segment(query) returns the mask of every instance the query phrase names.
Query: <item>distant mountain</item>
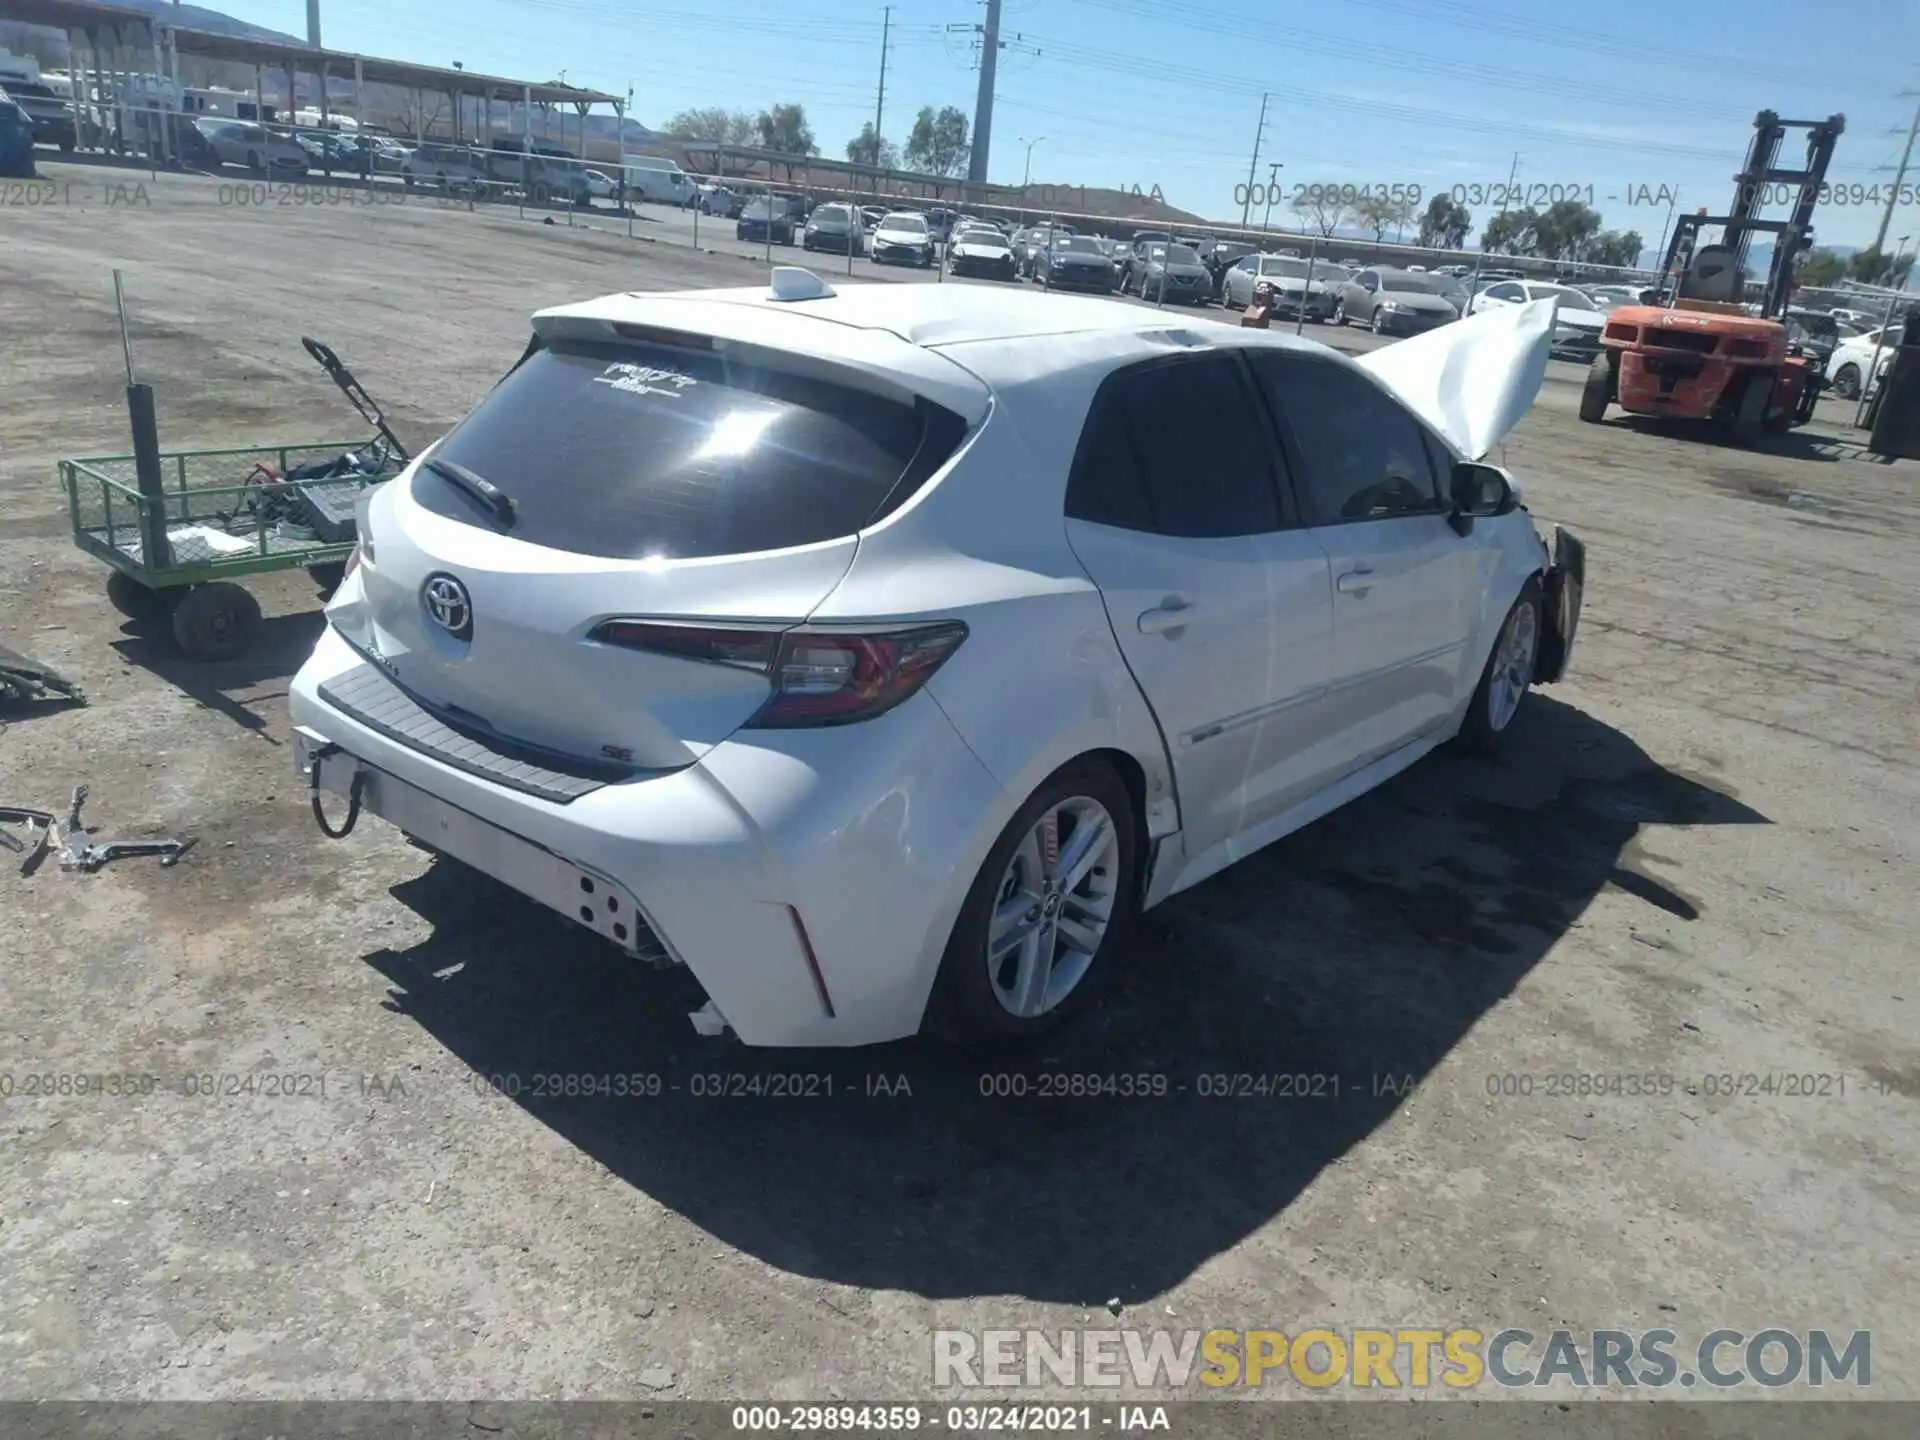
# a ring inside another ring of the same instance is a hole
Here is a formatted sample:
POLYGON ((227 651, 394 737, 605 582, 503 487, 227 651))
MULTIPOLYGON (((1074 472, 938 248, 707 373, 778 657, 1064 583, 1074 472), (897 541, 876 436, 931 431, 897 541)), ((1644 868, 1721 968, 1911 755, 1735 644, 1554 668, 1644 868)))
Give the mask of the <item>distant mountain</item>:
POLYGON ((110 0, 115 4, 148 13, 180 26, 240 37, 298 43, 304 43, 305 37, 285 33, 240 20, 219 11, 192 4, 174 4, 172 0, 110 0))
MULTIPOLYGON (((218 11, 191 4, 175 4, 170 0, 113 0, 119 5, 153 15, 177 25, 238 37, 304 44, 304 38, 242 21, 218 11)), ((60 69, 71 64, 66 32, 57 28, 0 20, 0 49, 36 58, 45 67, 60 69)))

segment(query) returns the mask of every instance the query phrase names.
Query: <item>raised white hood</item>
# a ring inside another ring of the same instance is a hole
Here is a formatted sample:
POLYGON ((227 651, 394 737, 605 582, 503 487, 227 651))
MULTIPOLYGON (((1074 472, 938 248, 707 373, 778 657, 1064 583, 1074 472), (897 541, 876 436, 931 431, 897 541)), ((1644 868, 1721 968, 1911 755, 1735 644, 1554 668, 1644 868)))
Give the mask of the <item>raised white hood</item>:
POLYGON ((1544 379, 1554 325, 1556 301, 1544 298, 1524 305, 1498 307, 1358 357, 1357 361, 1471 459, 1481 459, 1507 435, 1531 406, 1544 379))

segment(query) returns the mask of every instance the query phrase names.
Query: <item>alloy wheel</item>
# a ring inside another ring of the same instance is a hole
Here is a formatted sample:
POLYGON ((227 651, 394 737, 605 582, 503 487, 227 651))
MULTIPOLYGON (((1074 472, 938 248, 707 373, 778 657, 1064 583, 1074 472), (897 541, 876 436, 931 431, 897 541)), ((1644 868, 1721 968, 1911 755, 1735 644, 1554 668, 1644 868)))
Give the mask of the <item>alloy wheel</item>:
POLYGON ((1488 723, 1496 733, 1505 729, 1517 711, 1531 683, 1534 674, 1539 625, 1538 606, 1532 603, 1521 603, 1514 608, 1502 630, 1487 693, 1488 723))
POLYGON ((1085 795, 1064 799, 1044 812, 1015 849, 996 893, 984 957, 991 991, 1009 1015, 1030 1020, 1058 1008, 1086 976, 1112 923, 1119 882, 1120 846, 1116 824, 1103 804, 1085 795))

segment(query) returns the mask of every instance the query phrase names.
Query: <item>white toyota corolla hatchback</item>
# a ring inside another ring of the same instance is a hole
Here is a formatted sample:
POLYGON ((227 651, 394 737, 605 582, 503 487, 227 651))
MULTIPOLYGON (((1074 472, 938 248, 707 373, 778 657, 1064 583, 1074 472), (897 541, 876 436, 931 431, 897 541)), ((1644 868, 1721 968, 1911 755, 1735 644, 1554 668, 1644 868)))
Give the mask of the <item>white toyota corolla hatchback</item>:
POLYGON ((1381 783, 1451 737, 1497 744, 1532 684, 1561 677, 1579 615, 1584 551, 1564 530, 1543 541, 1506 472, 1477 462, 1530 405, 1544 370, 1552 302, 1481 316, 1353 362, 1316 343, 1095 299, 957 286, 863 285, 838 293, 804 270, 777 270, 768 288, 611 296, 539 313, 523 359, 457 428, 361 503, 361 547, 290 697, 300 763, 330 834, 364 810, 576 920, 630 953, 686 965, 712 1001, 694 1019, 756 1045, 858 1045, 930 1031, 970 1044, 1035 1035, 1095 996, 1131 917, 1381 783))

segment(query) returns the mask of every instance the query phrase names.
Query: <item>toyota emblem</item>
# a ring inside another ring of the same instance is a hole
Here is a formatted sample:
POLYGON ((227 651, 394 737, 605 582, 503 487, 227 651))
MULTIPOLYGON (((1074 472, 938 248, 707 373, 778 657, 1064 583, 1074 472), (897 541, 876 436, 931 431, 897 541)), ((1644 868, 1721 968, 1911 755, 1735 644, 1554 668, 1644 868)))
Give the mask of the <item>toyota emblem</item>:
POLYGON ((465 586, 451 575, 437 574, 428 577, 422 588, 422 600, 428 615, 441 628, 456 639, 466 640, 471 638, 473 619, 471 601, 465 586))

